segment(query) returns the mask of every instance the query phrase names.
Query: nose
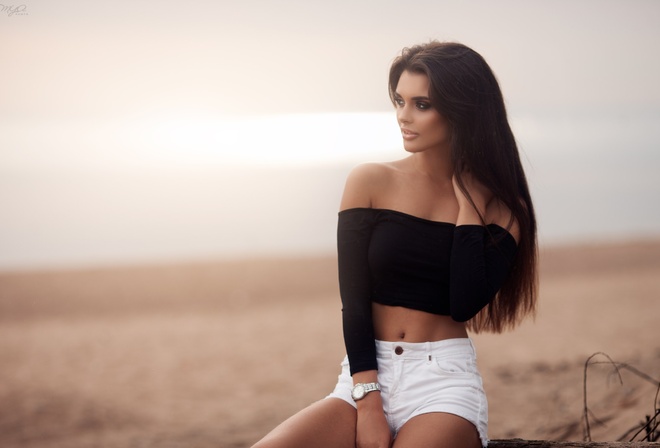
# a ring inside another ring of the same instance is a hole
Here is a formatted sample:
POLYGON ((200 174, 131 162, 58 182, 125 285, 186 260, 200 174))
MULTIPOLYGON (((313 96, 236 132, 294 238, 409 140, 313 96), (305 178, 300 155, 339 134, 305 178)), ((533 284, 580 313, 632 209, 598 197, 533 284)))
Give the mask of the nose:
POLYGON ((410 111, 407 105, 404 105, 404 106, 397 108, 397 119, 400 124, 407 124, 411 123, 412 120, 410 111))

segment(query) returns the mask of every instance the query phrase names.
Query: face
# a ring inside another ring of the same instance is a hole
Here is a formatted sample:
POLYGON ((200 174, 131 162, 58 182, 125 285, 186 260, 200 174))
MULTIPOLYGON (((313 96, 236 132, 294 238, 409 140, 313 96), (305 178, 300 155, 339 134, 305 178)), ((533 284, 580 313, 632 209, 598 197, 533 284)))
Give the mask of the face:
POLYGON ((426 75, 404 71, 400 77, 394 96, 397 118, 402 134, 406 151, 414 153, 432 150, 449 151, 449 126, 446 120, 431 104, 429 97, 430 82, 426 75))

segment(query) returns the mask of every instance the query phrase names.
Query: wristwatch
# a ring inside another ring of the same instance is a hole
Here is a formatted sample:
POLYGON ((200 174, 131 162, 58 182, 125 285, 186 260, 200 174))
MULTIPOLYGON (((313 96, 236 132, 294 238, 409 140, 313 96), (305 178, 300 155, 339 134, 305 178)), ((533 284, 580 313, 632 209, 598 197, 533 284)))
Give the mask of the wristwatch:
POLYGON ((380 391, 380 385, 375 382, 370 383, 358 383, 352 388, 351 395, 354 401, 357 401, 362 399, 370 392, 376 391, 380 391))

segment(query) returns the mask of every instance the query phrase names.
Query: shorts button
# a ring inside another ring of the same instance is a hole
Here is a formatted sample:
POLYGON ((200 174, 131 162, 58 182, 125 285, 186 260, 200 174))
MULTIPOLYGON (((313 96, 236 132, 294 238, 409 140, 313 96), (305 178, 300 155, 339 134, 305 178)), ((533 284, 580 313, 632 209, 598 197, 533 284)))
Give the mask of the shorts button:
POLYGON ((404 351, 402 347, 398 346, 394 349, 396 355, 401 355, 403 352, 404 351))

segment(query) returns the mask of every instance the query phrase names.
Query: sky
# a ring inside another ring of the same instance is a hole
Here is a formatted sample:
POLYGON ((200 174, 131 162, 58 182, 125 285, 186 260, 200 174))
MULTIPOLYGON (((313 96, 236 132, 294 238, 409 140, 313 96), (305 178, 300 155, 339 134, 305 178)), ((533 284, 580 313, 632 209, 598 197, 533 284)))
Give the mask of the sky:
POLYGON ((432 39, 461 41, 484 55, 498 76, 509 103, 517 108, 654 107, 660 102, 660 91, 653 87, 660 71, 660 62, 656 56, 659 38, 660 6, 656 1, 611 1, 605 0, 561 1, 458 1, 416 0, 406 3, 383 0, 337 0, 325 2, 311 0, 259 1, 133 1, 101 2, 75 1, 59 2, 26 0, 25 15, 0 15, 0 53, 3 63, 0 114, 4 117, 36 119, 106 117, 138 118, 155 114, 228 116, 297 113, 387 111, 390 106, 384 91, 388 66, 402 47, 432 39))
POLYGON ((578 240, 651 234, 660 222, 647 206, 660 192, 660 184, 653 173, 660 160, 655 154, 660 136, 655 124, 660 117, 660 1, 401 1, 171 1, 29 1, 0 9, 0 215, 0 270, 58 265, 250 255, 258 253, 331 251, 337 202, 348 170, 357 162, 401 157, 400 142, 386 88, 388 66, 403 47, 433 39, 459 41, 472 47, 486 58, 499 79, 537 201, 544 241, 578 240))

